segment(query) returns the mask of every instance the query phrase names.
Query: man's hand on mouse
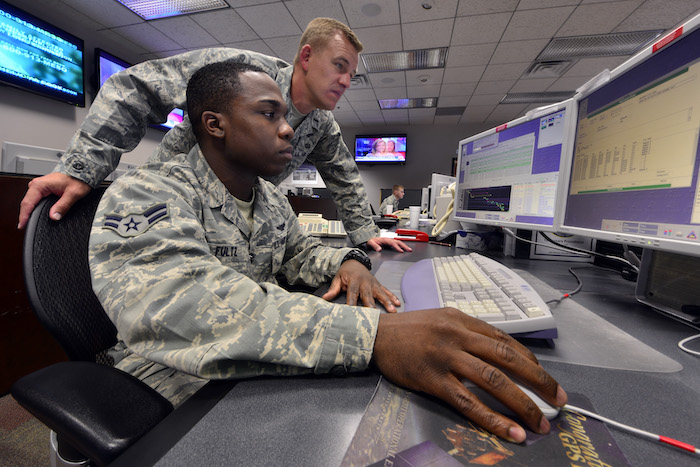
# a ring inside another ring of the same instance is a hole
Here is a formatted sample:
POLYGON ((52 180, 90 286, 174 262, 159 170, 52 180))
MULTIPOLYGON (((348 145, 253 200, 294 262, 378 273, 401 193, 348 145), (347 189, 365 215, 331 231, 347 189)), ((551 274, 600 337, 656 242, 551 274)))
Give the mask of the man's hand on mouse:
POLYGON ((467 378, 488 392, 520 417, 530 429, 538 433, 549 433, 550 424, 535 403, 529 398, 506 376, 506 372, 533 389, 542 399, 559 408, 568 402, 566 394, 556 381, 542 368, 529 350, 506 333, 480 320, 471 317, 453 308, 445 308, 380 315, 372 362, 386 378, 401 386, 433 395, 447 402, 463 415, 481 427, 505 439, 519 443, 524 441, 526 436, 524 429, 508 418, 488 408, 461 382, 467 378))

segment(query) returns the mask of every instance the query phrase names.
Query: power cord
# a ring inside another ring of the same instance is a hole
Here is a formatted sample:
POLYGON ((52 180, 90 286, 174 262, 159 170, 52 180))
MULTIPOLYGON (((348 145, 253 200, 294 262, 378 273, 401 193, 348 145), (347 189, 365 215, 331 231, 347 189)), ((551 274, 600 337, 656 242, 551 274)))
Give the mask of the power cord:
POLYGON ((691 336, 682 340, 677 344, 679 348, 685 352, 696 356, 700 356, 700 352, 693 350, 690 349, 686 347, 686 344, 696 339, 700 338, 700 334, 696 334, 698 335, 691 336))

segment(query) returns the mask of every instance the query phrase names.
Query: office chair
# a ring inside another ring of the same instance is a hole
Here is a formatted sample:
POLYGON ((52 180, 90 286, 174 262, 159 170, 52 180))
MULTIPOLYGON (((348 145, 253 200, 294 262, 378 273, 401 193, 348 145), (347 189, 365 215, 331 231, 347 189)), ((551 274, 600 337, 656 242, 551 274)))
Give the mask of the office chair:
POLYGON ((38 319, 65 351, 71 361, 58 363, 25 376, 13 384, 10 392, 20 405, 51 429, 52 463, 107 465, 173 410, 172 404, 157 392, 136 378, 111 366, 105 351, 117 343, 117 332, 92 290, 87 251, 93 216, 105 188, 99 187, 81 200, 58 223, 49 219, 48 211, 58 198, 53 196, 43 199, 34 209, 26 228, 23 250, 24 277, 29 302, 38 319))

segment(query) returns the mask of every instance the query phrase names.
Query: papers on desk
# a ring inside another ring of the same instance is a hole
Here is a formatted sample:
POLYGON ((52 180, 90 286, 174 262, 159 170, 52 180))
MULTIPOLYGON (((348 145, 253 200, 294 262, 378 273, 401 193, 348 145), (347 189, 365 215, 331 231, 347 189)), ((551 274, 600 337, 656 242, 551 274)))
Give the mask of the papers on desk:
MULTIPOLYGON (((368 406, 342 462, 342 466, 398 465, 438 465, 442 466, 483 465, 515 465, 522 466, 561 465, 595 465, 626 466, 630 464, 603 423, 575 414, 563 411, 551 423, 552 431, 547 435, 538 435, 526 429, 527 439, 523 444, 509 443, 472 424, 450 407, 431 398, 400 388, 381 378, 378 388, 368 406)), ((569 402, 591 407, 590 401, 583 395, 569 393, 569 402)), ((474 393, 488 405, 499 404, 476 387, 474 393)), ((504 407, 497 409, 512 418, 504 407)))

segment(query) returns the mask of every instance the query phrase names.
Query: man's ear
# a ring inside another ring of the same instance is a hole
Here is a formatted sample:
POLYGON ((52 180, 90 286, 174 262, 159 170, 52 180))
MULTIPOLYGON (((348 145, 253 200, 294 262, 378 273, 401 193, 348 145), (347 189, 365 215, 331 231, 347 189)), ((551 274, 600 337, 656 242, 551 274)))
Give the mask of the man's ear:
POLYGON ((222 124, 222 114, 217 112, 209 111, 204 111, 201 118, 205 133, 215 138, 223 138, 225 133, 222 124))
POLYGON ((300 50, 299 57, 299 61, 302 68, 306 72, 308 71, 309 61, 311 54, 311 44, 305 44, 300 50))

